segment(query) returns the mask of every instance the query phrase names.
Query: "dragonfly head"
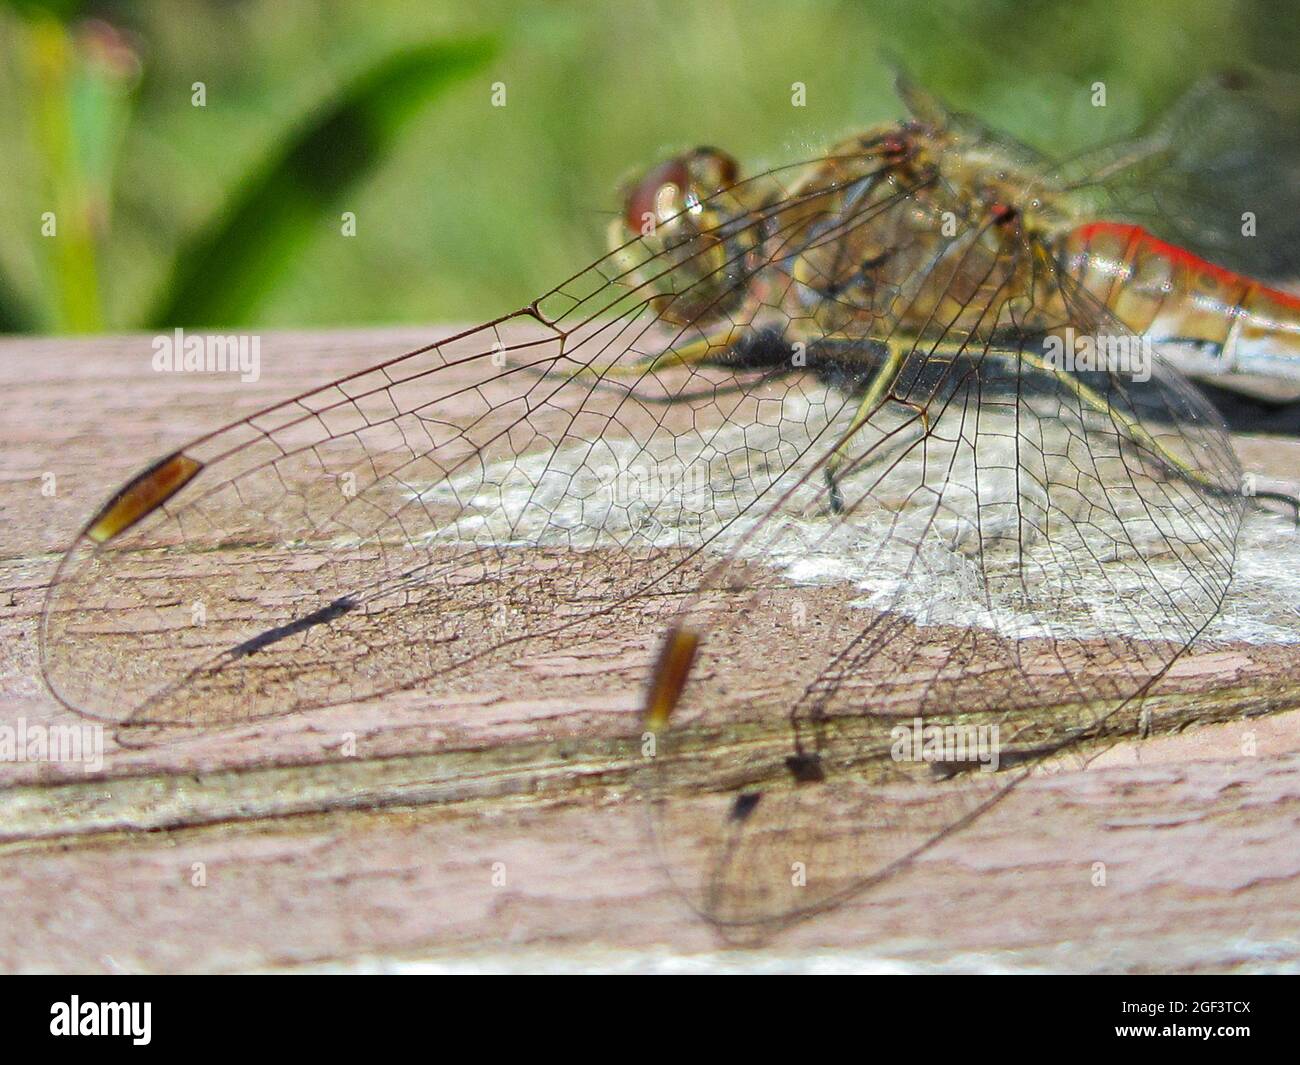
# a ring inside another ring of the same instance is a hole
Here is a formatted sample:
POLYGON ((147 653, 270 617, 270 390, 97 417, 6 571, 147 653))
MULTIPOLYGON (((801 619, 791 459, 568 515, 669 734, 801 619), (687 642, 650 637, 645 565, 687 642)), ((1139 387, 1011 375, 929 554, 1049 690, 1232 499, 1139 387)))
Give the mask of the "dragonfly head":
POLYGON ((739 173, 738 162, 729 155, 715 148, 701 147, 658 164, 629 185, 625 191, 623 221, 630 235, 651 233, 661 227, 685 228, 692 219, 709 212, 707 205, 718 192, 735 184, 739 173))
POLYGON ((670 321, 686 322, 707 311, 723 312, 743 298, 743 278, 745 253, 758 242, 756 227, 748 222, 748 211, 736 186, 740 168, 734 158, 718 149, 702 147, 674 157, 654 167, 624 187, 622 212, 611 227, 610 245, 629 270, 629 280, 655 298, 656 309, 670 321))

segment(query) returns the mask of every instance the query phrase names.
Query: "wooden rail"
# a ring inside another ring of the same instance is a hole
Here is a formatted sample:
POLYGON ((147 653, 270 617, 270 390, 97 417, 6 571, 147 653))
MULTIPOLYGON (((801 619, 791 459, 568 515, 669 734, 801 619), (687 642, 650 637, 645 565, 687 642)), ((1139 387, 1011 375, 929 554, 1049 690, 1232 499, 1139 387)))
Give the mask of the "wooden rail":
MULTIPOLYGON (((1111 747, 1084 770, 1034 776, 970 827, 935 846, 906 871, 831 912, 736 953, 682 903, 660 868, 634 782, 640 694, 658 626, 531 659, 523 686, 494 671, 450 694, 426 690, 217 731, 108 735, 103 767, 0 760, 0 970, 191 971, 307 966, 528 968, 751 967, 1128 970, 1267 968, 1300 963, 1300 713, 1300 650, 1245 644, 1205 649, 1184 659, 1151 701, 1156 736, 1111 747)), ((85 724, 50 698, 38 676, 35 633, 44 590, 60 551, 109 492, 149 460, 234 416, 429 339, 426 331, 384 331, 266 336, 260 381, 153 373, 149 338, 0 342, 4 429, 0 465, 0 728, 85 724)), ((1251 437, 1238 442, 1246 467, 1283 478, 1300 471, 1300 443, 1251 437)))

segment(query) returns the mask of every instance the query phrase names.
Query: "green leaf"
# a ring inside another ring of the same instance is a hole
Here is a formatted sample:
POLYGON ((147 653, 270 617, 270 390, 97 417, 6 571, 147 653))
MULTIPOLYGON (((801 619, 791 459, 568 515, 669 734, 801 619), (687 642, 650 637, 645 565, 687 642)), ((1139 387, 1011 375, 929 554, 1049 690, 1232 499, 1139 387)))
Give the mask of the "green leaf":
POLYGON ((38 328, 39 320, 37 313, 20 295, 8 281, 4 275, 0 273, 0 333, 20 333, 33 332, 38 328))
POLYGON ((86 0, 7 0, 5 5, 25 16, 38 16, 43 15, 53 17, 66 24, 83 14, 90 5, 86 0))
POLYGON ((163 295, 144 323, 150 328, 228 326, 248 323, 262 301, 313 236, 322 218, 383 158, 407 122, 434 97, 482 67, 497 49, 492 39, 476 38, 429 44, 390 56, 365 72, 323 107, 269 160, 239 184, 240 190, 221 213, 182 250, 163 295))

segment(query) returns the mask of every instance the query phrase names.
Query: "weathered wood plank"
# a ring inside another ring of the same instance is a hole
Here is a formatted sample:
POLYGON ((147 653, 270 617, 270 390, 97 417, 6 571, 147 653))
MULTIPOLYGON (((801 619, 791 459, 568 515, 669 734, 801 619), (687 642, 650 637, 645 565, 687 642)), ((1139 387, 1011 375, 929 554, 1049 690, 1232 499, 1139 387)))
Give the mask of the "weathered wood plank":
MULTIPOLYGON (((110 746, 102 773, 30 761, 0 765, 0 968, 208 970, 343 960, 376 965, 451 958, 482 965, 651 965, 718 948, 718 939, 677 900, 658 867, 628 772, 641 684, 661 623, 649 615, 642 626, 530 660, 523 671, 490 671, 453 693, 421 691, 213 732, 152 736, 145 747, 110 746), (492 883, 495 862, 504 863, 505 885, 492 883)), ((1300 804, 1300 714, 1280 712, 1300 702, 1300 665, 1293 649, 1244 644, 1206 649, 1182 661, 1153 703, 1156 729, 1179 733, 1112 749, 1089 769, 1033 779, 983 819, 927 854, 911 870, 834 912, 780 934, 746 964, 908 965, 1085 968, 1217 968, 1300 963, 1300 850, 1294 843, 1300 804), (1093 886, 1094 862, 1106 863, 1107 887, 1093 886)), ((410 330, 266 337, 259 382, 152 373, 148 338, 0 343, 7 445, 0 462, 0 725, 78 723, 45 693, 36 671, 35 630, 43 591, 59 552, 105 495, 146 461, 235 416, 429 338, 410 330)), ((722 679, 734 699, 783 683, 770 648, 751 648, 722 679)), ((1299 469, 1300 448, 1292 441, 1242 440, 1245 465, 1284 477, 1299 469)))

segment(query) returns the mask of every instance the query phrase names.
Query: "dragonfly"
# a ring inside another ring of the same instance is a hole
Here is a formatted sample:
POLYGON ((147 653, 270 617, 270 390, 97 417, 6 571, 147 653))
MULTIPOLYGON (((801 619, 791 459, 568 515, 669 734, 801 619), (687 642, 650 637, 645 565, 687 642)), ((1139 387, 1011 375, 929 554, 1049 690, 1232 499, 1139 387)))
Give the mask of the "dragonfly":
POLYGON ((486 671, 629 632, 660 648, 647 670, 633 766, 667 875, 693 909, 727 934, 744 935, 819 913, 883 880, 986 812, 1046 759, 1133 729, 1145 696, 1216 617, 1230 585, 1248 491, 1224 424, 1189 375, 1255 395, 1300 396, 1300 299, 1164 238, 1199 220, 1191 195, 1171 184, 1188 127, 1240 87, 1203 87, 1155 130, 1064 164, 1054 163, 900 79, 909 119, 847 138, 821 157, 743 178, 735 158, 711 146, 678 154, 627 183, 606 255, 516 312, 348 375, 199 437, 133 477, 93 514, 60 562, 42 613, 39 654, 48 687, 68 708, 121 727, 223 727, 408 689, 455 692, 486 671))

